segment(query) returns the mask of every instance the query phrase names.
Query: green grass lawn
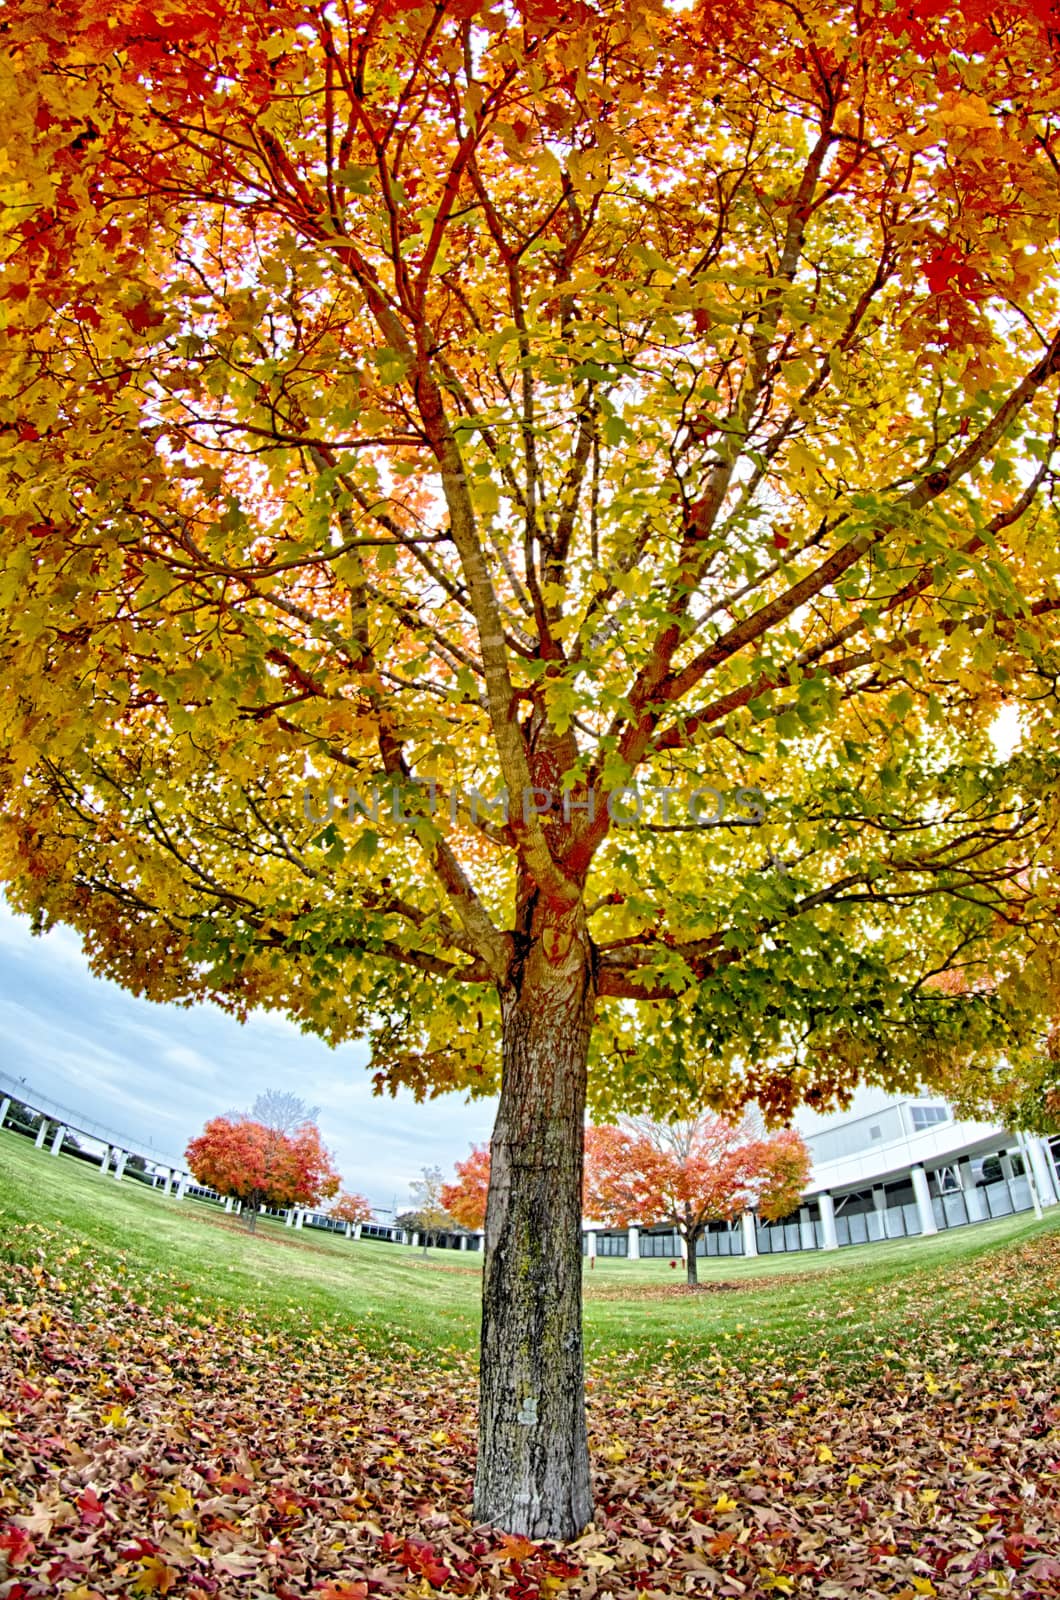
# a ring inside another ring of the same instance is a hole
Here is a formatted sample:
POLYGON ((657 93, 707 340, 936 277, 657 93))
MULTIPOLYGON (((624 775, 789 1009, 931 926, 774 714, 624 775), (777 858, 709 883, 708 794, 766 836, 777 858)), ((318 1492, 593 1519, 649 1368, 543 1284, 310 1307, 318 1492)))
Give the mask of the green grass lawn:
MULTIPOLYGON (((10 1258, 40 1248, 48 1265, 61 1256, 74 1300, 82 1277, 123 1275, 135 1294, 154 1304, 229 1308, 242 1316, 293 1329, 335 1325, 355 1328, 370 1345, 404 1344, 436 1353, 471 1350, 477 1340, 480 1255, 445 1251, 423 1252, 381 1242, 358 1242, 261 1220, 254 1236, 237 1220, 197 1201, 176 1201, 128 1179, 119 1184, 80 1161, 35 1150, 23 1136, 0 1133, 0 1238, 10 1258)), ((587 1354, 603 1365, 646 1366, 663 1353, 678 1365, 759 1360, 778 1352, 863 1364, 915 1339, 924 1317, 945 1324, 955 1345, 977 1346, 983 1330, 1018 1314, 1022 1326, 1055 1324, 1056 1285, 1042 1280, 1040 1296, 1022 1286, 1018 1307, 1005 1293, 1006 1267, 1025 1243, 1060 1226, 1059 1207, 1039 1225, 1028 1215, 919 1239, 784 1256, 701 1262, 702 1281, 737 1285, 737 1292, 684 1294, 682 1269, 658 1258, 637 1262, 601 1257, 585 1275, 587 1354)))

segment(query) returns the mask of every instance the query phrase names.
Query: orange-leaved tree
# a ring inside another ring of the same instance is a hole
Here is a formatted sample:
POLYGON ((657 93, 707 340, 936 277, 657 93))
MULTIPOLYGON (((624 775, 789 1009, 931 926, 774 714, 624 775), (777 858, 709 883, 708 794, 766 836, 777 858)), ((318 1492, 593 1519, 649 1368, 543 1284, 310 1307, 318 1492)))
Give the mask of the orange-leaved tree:
POLYGON ((314 1206, 337 1192, 340 1180, 315 1126, 307 1123, 286 1134, 246 1117, 211 1118, 199 1136, 188 1144, 185 1155, 195 1180, 216 1190, 220 1195, 240 1200, 245 1206, 248 1226, 253 1232, 259 1207, 314 1206))
POLYGON ((373 1221, 373 1209, 367 1198, 359 1193, 347 1191, 341 1191, 329 1208, 329 1216, 350 1226, 373 1221))
POLYGON ((1051 493, 1060 341, 1054 301, 1058 149, 1050 6, 1035 0, 813 0, 516 0, 116 2, 16 0, 5 16, 0 96, 8 168, 0 419, 0 870, 17 908, 80 928, 95 968, 153 999, 281 1009, 333 1042, 366 1035, 381 1085, 500 1090, 486 1228, 476 1517, 531 1536, 572 1535, 592 1514, 582 1379, 579 1233, 583 1115, 669 1114, 834 1101, 863 1076, 904 1087, 970 1056, 1017 1050, 1059 988, 1051 961, 1059 542, 1051 493), (933 971, 986 964, 997 986, 953 996, 924 985, 933 971), (1002 701, 1024 710, 1024 746, 1002 755, 991 733, 1002 701))
POLYGON ((455 1222, 470 1232, 477 1232, 483 1229, 485 1223, 490 1171, 490 1157, 488 1146, 473 1146, 469 1156, 455 1164, 455 1177, 453 1182, 442 1187, 440 1196, 442 1205, 455 1222))
POLYGON ((749 1115, 736 1122, 708 1113, 669 1123, 642 1118, 592 1129, 586 1143, 585 1211, 589 1217, 616 1226, 671 1221, 685 1244, 688 1284, 697 1284, 697 1245, 712 1222, 733 1220, 754 1209, 767 1221, 786 1215, 794 1208, 807 1182, 812 1162, 802 1137, 793 1129, 765 1135, 757 1118, 749 1115))

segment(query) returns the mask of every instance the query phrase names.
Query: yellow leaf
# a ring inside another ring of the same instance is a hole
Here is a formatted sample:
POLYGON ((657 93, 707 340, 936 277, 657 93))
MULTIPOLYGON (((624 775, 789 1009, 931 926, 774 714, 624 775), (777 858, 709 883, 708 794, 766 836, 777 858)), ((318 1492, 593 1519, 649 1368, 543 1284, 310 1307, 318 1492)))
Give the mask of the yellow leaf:
POLYGON ((819 1444, 817 1448, 817 1458, 819 1463, 826 1464, 834 1463, 836 1459, 830 1447, 826 1444, 819 1444))
POLYGON ((140 1570, 133 1585, 133 1591, 142 1594, 167 1594, 178 1581, 179 1574, 178 1570, 170 1566, 159 1556, 149 1556, 140 1563, 140 1570))
POLYGON ((736 1510, 738 1506, 738 1502, 731 1497, 723 1493, 715 1502, 714 1509, 715 1513, 728 1513, 736 1510))
POLYGON ((165 1490, 160 1493, 159 1498, 174 1517, 183 1518, 194 1506, 194 1497, 186 1487, 178 1484, 171 1489, 165 1490))

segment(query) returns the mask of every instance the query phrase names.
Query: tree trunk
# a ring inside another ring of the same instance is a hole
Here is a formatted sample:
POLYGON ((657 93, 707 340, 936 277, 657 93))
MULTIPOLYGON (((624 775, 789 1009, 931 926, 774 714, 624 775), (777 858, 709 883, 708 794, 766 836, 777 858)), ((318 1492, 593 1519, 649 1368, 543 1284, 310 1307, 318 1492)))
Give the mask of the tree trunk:
POLYGON ((696 1251, 700 1235, 696 1233, 687 1236, 686 1279, 688 1286, 696 1286, 698 1282, 697 1256, 696 1251))
POLYGON ((493 1136, 485 1238, 479 1440, 474 1507, 477 1520, 529 1538, 569 1539, 577 1535, 592 1517, 592 1504, 585 1415, 581 1319, 581 1208, 586 1070, 595 998, 590 945, 580 910, 561 916, 535 906, 527 935, 502 992, 503 1070, 500 1104, 493 1136))

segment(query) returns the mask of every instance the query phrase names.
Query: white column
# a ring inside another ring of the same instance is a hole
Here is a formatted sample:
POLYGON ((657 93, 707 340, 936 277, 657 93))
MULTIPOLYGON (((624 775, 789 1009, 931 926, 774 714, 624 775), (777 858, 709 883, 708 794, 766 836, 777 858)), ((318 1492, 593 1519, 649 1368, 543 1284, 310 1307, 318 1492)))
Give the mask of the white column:
POLYGON ((970 1160, 966 1159, 958 1163, 958 1171, 969 1223, 985 1220, 983 1197, 975 1181, 974 1173, 970 1160))
POLYGON ((0 1101, 0 1129, 2 1129, 10 1108, 11 1102, 10 1097, 6 1096, 0 1101))
MULTIPOLYGON (((879 1241, 887 1239, 886 1208, 886 1191, 884 1185, 875 1185, 872 1189, 872 1197, 874 1212, 878 1219, 879 1241)), ((870 1227, 868 1231, 870 1241, 874 1240, 870 1227)))
POLYGON ((344 1229, 345 1238, 350 1239, 352 1236, 352 1225, 350 1222, 346 1222, 344 1229))
POLYGON ((174 1173, 172 1168, 166 1168, 163 1189, 164 1197, 171 1197, 173 1183, 174 1173))
POLYGON ((35 1140, 35 1146, 38 1150, 43 1148, 48 1133, 49 1125, 48 1118, 42 1118, 35 1140))
MULTIPOLYGON (((1015 1181, 1015 1174, 1012 1156, 1012 1152, 1007 1150, 1000 1153, 1000 1162, 1002 1175, 1007 1184, 1010 1200, 1015 1210, 1015 1195, 1013 1191, 1013 1185, 1015 1181)), ((1028 1187, 1033 1205, 1036 1200, 1035 1186, 1025 1171, 1024 1175, 1027 1179, 1028 1187)))
POLYGON ((115 1168, 114 1176, 116 1181, 122 1181, 126 1163, 129 1153, 123 1150, 119 1153, 115 1168))
POLYGON ((67 1130, 64 1125, 59 1125, 56 1130, 53 1137, 51 1147, 51 1154, 57 1157, 60 1153, 67 1130))
POLYGON ((418 1247, 420 1240, 420 1235, 418 1230, 413 1230, 411 1236, 410 1243, 412 1248, 414 1249, 418 1247))
POLYGON ((182 1173, 179 1178, 176 1195, 177 1200, 184 1200, 188 1183, 188 1174, 182 1173))
POLYGON ((285 1213, 284 1225, 289 1228, 294 1226, 294 1212, 293 1208, 288 1208, 285 1213))
POLYGON ((297 1230, 301 1230, 304 1225, 304 1212, 301 1208, 297 1208, 295 1214, 295 1219, 294 1226, 297 1230))
POLYGON ((756 1231, 756 1220, 754 1212, 750 1210, 745 1210, 740 1218, 743 1240, 743 1253, 745 1257, 754 1257, 758 1255, 756 1231))
POLYGON ((1038 1185, 1040 1199, 1043 1207, 1048 1207, 1057 1203, 1057 1199, 1052 1170, 1051 1161, 1043 1149, 1043 1141, 1034 1136, 1026 1135, 1025 1143, 1038 1185))
POLYGON ((1039 1141, 1055 1193, 1060 1197, 1060 1168, 1054 1155, 1050 1139, 1043 1135, 1039 1141))
POLYGON ((586 1230, 587 1250, 587 1257, 591 1260, 595 1259, 597 1254, 597 1232, 594 1228, 586 1230))
POLYGON ((639 1228, 635 1226, 630 1226, 627 1230, 627 1258, 630 1260, 640 1260, 639 1241, 639 1228))
POLYGON ((839 1248, 836 1228, 834 1203, 830 1192, 824 1191, 817 1196, 822 1225, 823 1237, 823 1250, 833 1250, 839 1248))
POLYGON ((101 1175, 107 1175, 111 1153, 111 1148, 109 1144, 105 1144, 103 1150, 100 1167, 101 1175))
POLYGON ((224 1211, 229 1214, 232 1212, 233 1202, 232 1196, 226 1196, 224 1199, 224 1211))
POLYGON ((1038 1170, 1031 1156, 1027 1140, 1023 1133, 1019 1131, 1017 1138, 1025 1179, 1027 1183, 1035 1217, 1039 1221, 1043 1214, 1043 1198, 1040 1188, 1038 1170))
POLYGON ((358 1222, 353 1225, 353 1238, 358 1241, 362 1235, 362 1224, 358 1222))
POLYGON ((485 1233, 480 1231, 474 1235, 475 1240, 475 1244, 474 1248, 481 1252, 484 1251, 485 1245, 485 1233))
POLYGON ((814 1249, 816 1245, 816 1238, 809 1207, 801 1207, 799 1211, 800 1248, 804 1250, 814 1249))
POLYGON ((937 1233, 938 1229, 934 1214, 927 1174, 922 1166, 916 1165, 911 1168, 911 1176, 918 1213, 921 1235, 925 1236, 937 1233))

